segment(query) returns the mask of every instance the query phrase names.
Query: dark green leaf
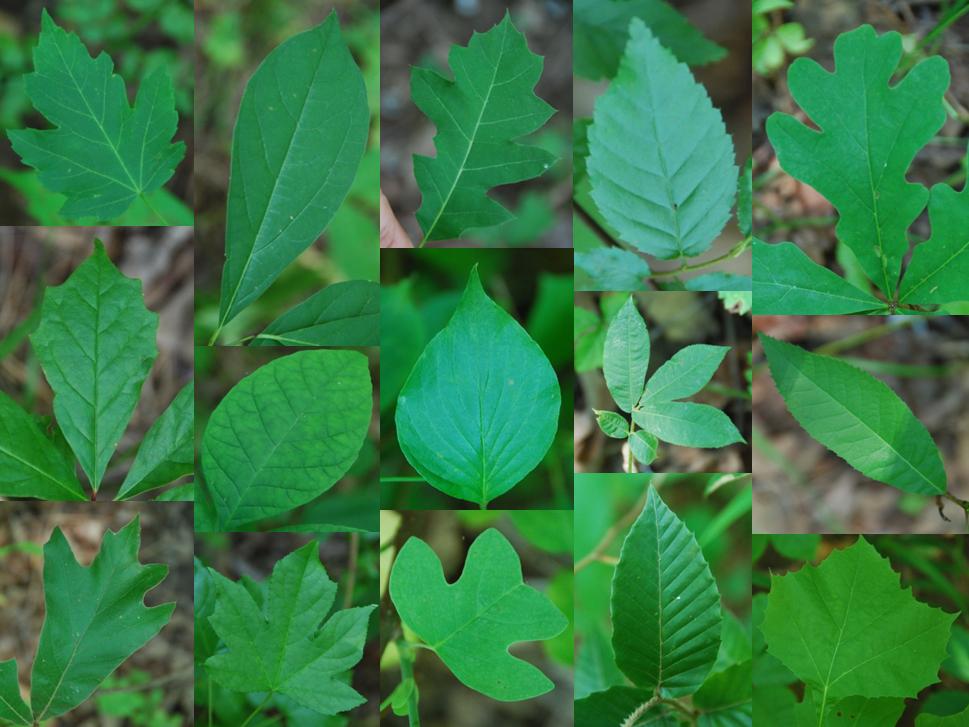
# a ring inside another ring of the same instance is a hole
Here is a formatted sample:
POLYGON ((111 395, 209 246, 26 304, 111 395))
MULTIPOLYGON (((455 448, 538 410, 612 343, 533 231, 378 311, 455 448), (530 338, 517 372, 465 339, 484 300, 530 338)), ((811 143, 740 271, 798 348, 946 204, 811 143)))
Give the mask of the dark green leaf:
POLYGON ((899 303, 929 304, 963 300, 967 297, 966 282, 969 277, 969 184, 959 193, 944 183, 932 187, 928 210, 932 231, 931 238, 915 247, 910 264, 906 270, 899 293, 899 303))
POLYGON ((331 285, 316 293, 275 320, 251 342, 251 346, 376 346, 380 342, 379 309, 380 288, 378 284, 367 281, 349 281, 331 285))
POLYGON ((12 659, 0 663, 0 719, 8 721, 15 725, 26 725, 31 724, 32 720, 30 709, 23 700, 20 691, 16 661, 12 659))

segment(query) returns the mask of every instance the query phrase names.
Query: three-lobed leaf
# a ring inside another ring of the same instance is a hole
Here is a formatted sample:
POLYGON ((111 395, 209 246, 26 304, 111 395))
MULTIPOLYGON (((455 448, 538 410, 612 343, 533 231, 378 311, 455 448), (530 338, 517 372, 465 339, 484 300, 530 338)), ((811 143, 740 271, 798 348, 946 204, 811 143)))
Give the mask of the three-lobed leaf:
POLYGON ((252 340, 251 346, 373 346, 379 344, 380 287, 377 283, 366 281, 348 281, 333 284, 316 293, 275 320, 252 340))

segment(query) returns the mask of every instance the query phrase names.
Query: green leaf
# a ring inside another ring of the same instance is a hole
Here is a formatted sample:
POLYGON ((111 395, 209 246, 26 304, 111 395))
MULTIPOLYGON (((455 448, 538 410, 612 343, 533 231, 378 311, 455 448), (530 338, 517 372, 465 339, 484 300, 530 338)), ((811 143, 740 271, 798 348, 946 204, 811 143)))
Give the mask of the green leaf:
POLYGON ((372 386, 366 357, 355 351, 306 350, 271 361, 237 383, 215 408, 203 434, 201 458, 207 490, 214 504, 220 530, 230 530, 250 522, 282 514, 325 493, 347 472, 359 453, 370 422, 372 406, 372 386))
MULTIPOLYGON (((610 641, 599 622, 595 622, 583 629, 581 641, 577 645, 575 676, 575 695, 577 700, 596 692, 606 690, 610 687, 625 684, 625 678, 616 665, 610 641)), ((581 595, 577 588, 576 598, 581 599, 581 595)), ((583 613, 577 610, 577 615, 583 613)))
POLYGON ((508 650, 513 643, 551 639, 567 628, 568 620, 543 593, 523 583, 520 559, 513 547, 499 531, 490 528, 476 538, 469 548, 462 575, 452 584, 447 583, 437 554, 422 540, 412 536, 402 548, 394 564, 390 579, 390 595, 402 622, 431 648, 463 684, 496 700, 511 701, 530 699, 552 690, 554 684, 536 667, 510 654, 508 650))
POLYGON ((694 80, 687 66, 678 62, 641 21, 635 18, 630 25, 630 38, 617 75, 605 93, 597 99, 589 135, 590 153, 587 165, 595 203, 608 223, 617 230, 622 239, 644 252, 666 259, 698 255, 708 249, 729 219, 736 191, 737 174, 733 146, 719 111, 712 104, 704 88, 694 80))
POLYGON ((797 725, 795 714, 796 697, 788 688, 781 686, 757 686, 753 692, 753 725, 765 725, 775 723, 786 725, 797 725))
POLYGON ((347 711, 365 702, 364 698, 341 679, 340 675, 355 666, 361 660, 371 613, 376 605, 338 610, 330 614, 338 588, 319 561, 319 543, 313 540, 276 563, 265 587, 266 596, 259 604, 242 582, 231 581, 215 571, 211 572, 218 589, 214 614, 209 618, 212 628, 228 649, 211 656, 204 664, 213 681, 232 691, 284 695, 318 714, 331 715, 347 711))
POLYGON ((752 157, 748 157, 747 161, 742 170, 738 181, 737 208, 738 227, 742 235, 749 237, 752 231, 752 200, 753 196, 752 183, 752 157))
POLYGON ((629 445, 636 460, 645 465, 651 464, 655 459, 657 454, 658 444, 657 438, 645 431, 639 430, 634 433, 629 439, 629 445))
POLYGON ((348 281, 330 285, 316 293, 275 320, 252 341, 251 346, 375 346, 379 344, 379 303, 380 289, 377 283, 366 281, 348 281))
POLYGON ((920 494, 937 495, 946 492, 947 479, 939 451, 930 434, 902 400, 881 381, 847 363, 831 357, 810 353, 799 347, 760 334, 772 376, 791 413, 809 434, 866 476, 906 491, 920 494))
POLYGON ((193 566, 194 610, 194 658, 196 665, 202 664, 210 657, 215 654, 219 645, 219 639, 209 620, 215 610, 218 588, 210 570, 195 556, 193 566))
POLYGON ((953 629, 951 638, 948 647, 948 655, 941 669, 964 682, 969 682, 969 630, 958 626, 953 629))
MULTIPOLYGON (((78 37, 59 28, 43 9, 41 34, 33 56, 35 72, 25 76, 26 91, 35 108, 58 128, 47 130, 8 130, 9 141, 24 163, 37 169, 44 185, 52 191, 68 197, 60 212, 67 218, 92 216, 105 221, 123 213, 138 198, 159 188, 170 178, 186 150, 183 142, 170 143, 178 125, 171 80, 162 67, 146 75, 133 106, 129 105, 124 81, 113 73, 113 61, 103 53, 93 60, 78 37)), ((151 217, 141 223, 157 223, 151 217)))
POLYGON ((908 252, 907 229, 927 205, 928 191, 921 185, 908 182, 905 176, 916 153, 938 132, 946 118, 942 97, 950 82, 947 62, 936 55, 918 63, 898 84, 890 85, 903 52, 901 37, 896 31, 879 36, 869 24, 838 36, 834 46, 835 72, 829 73, 813 60, 800 58, 789 67, 788 83, 795 100, 821 131, 813 130, 794 117, 775 112, 765 125, 783 170, 811 186, 831 202, 840 214, 837 235, 856 255, 867 274, 890 298, 895 294, 903 256, 908 252))
POLYGON ((700 275, 684 281, 685 289, 695 291, 751 291, 753 282, 749 276, 738 275, 730 273, 717 272, 700 275))
MULTIPOLYGON (((625 720, 653 696, 649 691, 627 686, 614 686, 609 689, 591 694, 574 702, 574 727, 619 727, 626 724, 625 720)), ((654 705, 635 722, 635 727, 678 727, 679 723, 677 719, 668 713, 666 708, 661 705, 654 705)))
POLYGON ((588 290, 631 291, 646 289, 646 280, 651 272, 647 261, 641 256, 617 247, 609 247, 574 253, 574 265, 591 278, 591 284, 579 289, 588 290))
POLYGON ((175 608, 174 602, 147 608, 143 602, 145 595, 163 581, 168 571, 168 566, 156 564, 142 565, 138 559, 140 543, 140 521, 136 518, 118 532, 108 531, 104 536, 100 550, 89 567, 80 566, 60 528, 55 527, 44 549, 44 578, 45 618, 32 670, 31 702, 34 721, 38 723, 69 711, 85 701, 101 683, 126 659, 152 639, 168 623, 175 608))
POLYGON ((173 487, 157 495, 153 500, 161 502, 195 502, 195 485, 194 480, 186 483, 173 487))
POLYGON ((521 535, 530 543, 536 547, 551 553, 571 554, 573 550, 573 515, 571 510, 514 510, 508 512, 508 516, 521 535))
POLYGON ((615 412, 599 410, 594 410, 597 421, 600 428, 607 436, 617 439, 626 439, 629 435, 629 422, 621 415, 615 412))
POLYGON ((447 326, 432 339, 418 359, 398 398, 396 413, 397 436, 405 458, 429 484, 448 495, 484 505, 511 489, 541 462, 556 435, 561 398, 560 387, 554 371, 542 350, 519 324, 485 294, 475 266, 459 304, 447 326))
POLYGON ((745 441, 731 420, 724 412, 709 405, 686 402, 648 402, 633 411, 633 418, 637 425, 664 441, 681 446, 704 448, 718 448, 745 441))
POLYGON ((916 727, 961 727, 969 722, 969 707, 958 714, 944 716, 940 716, 926 713, 920 714, 916 720, 916 727))
POLYGON ((959 193, 944 183, 932 187, 928 208, 932 234, 929 239, 915 247, 899 291, 899 302, 918 304, 942 303, 966 299, 965 283, 969 276, 969 184, 959 193))
POLYGON ((474 33, 467 47, 451 46, 448 63, 455 76, 453 81, 428 68, 414 67, 411 76, 411 95, 415 104, 436 125, 436 158, 414 155, 414 173, 423 198, 416 217, 427 241, 457 238, 467 229, 497 225, 513 218, 506 208, 486 194, 492 187, 524 181, 541 175, 556 160, 552 154, 538 146, 514 141, 539 129, 554 114, 554 109, 533 93, 543 69, 543 59, 529 50, 525 39, 507 13, 502 21, 484 34, 474 33))
POLYGON ((87 500, 75 472, 74 466, 43 433, 32 417, 4 393, 0 391, 0 495, 7 497, 33 497, 49 500, 87 500))
POLYGON ((576 0, 574 4, 574 71, 576 75, 595 80, 606 78, 610 79, 616 74, 628 36, 630 21, 634 18, 640 18, 663 45, 680 61, 689 65, 702 65, 720 60, 726 56, 726 50, 708 39, 671 5, 660 0, 576 0))
POLYGON ((226 255, 221 287, 219 326, 223 326, 263 293, 292 261, 321 235, 350 189, 365 149, 370 125, 364 80, 341 35, 335 11, 322 24, 287 39, 265 58, 246 85, 233 135, 226 229, 226 255))
POLYGON ((752 692, 752 661, 748 660, 711 674, 693 696, 693 704, 703 713, 698 722, 699 727, 727 727, 733 725, 751 725, 753 715, 752 692))
POLYGON ((818 566, 809 565, 781 576, 772 575, 766 613, 761 627, 769 650, 810 687, 821 692, 821 714, 827 705, 843 697, 862 694, 868 697, 915 697, 921 689, 938 681, 938 669, 944 657, 951 625, 956 617, 917 601, 909 590, 901 588, 898 575, 863 536, 849 548, 834 551, 818 566))
POLYGON ((613 645, 618 666, 635 684, 648 690, 663 689, 673 695, 692 694, 698 689, 715 662, 720 642, 721 618, 720 598, 716 585, 694 535, 668 508, 651 486, 645 506, 624 540, 612 587, 613 645))
MULTIPOLYGON (((896 725, 905 708, 904 700, 891 698, 877 698, 873 699, 862 696, 853 696, 839 701, 828 709, 823 721, 824 727, 883 727, 887 725, 896 725)), ((817 723, 816 715, 811 715, 808 727, 814 727, 817 723)))
POLYGON ((0 719, 6 720, 15 725, 27 725, 32 722, 31 713, 29 708, 24 701, 20 693, 16 661, 12 659, 0 663, 0 719))
POLYGON ((821 541, 820 534, 776 534, 769 536, 773 548, 781 555, 792 560, 803 560, 808 561, 813 560, 821 541))
POLYGON ((419 345, 426 341, 425 325, 412 300, 412 279, 407 279, 395 285, 382 286, 380 290, 380 404, 381 412, 388 410, 396 403, 398 395, 420 354, 419 345))
POLYGON ((730 347, 697 344, 683 348, 661 366, 651 377, 639 402, 640 407, 649 404, 657 404, 687 397, 699 392, 711 379, 719 367, 730 347))
POLYGON ((146 434, 118 494, 117 499, 126 499, 168 484, 181 477, 194 472, 194 383, 189 381, 176 396, 169 406, 153 424, 146 434))
POLYGON ((96 492, 109 462, 138 402, 141 389, 157 354, 155 339, 159 316, 145 307, 141 281, 124 277, 109 259, 101 242, 95 239, 95 249, 91 256, 74 271, 65 283, 45 290, 40 324, 31 341, 49 384, 54 392, 54 413, 65 436, 96 492))
POLYGON ((603 364, 603 371, 606 383, 611 395, 621 410, 631 412, 642 395, 646 373, 650 357, 650 340, 646 324, 637 309, 633 298, 630 296, 610 324, 606 335, 603 364))
POLYGON ((797 315, 847 314, 888 309, 886 304, 856 287, 830 270, 816 263, 792 242, 769 244, 755 239, 753 243, 754 314, 797 315))

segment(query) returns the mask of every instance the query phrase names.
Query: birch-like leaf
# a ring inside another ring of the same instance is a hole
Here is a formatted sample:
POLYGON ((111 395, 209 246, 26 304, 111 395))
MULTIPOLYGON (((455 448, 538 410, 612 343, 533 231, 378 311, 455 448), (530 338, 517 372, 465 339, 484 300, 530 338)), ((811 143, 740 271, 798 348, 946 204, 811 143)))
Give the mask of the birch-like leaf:
POLYGON ((947 479, 939 451, 930 434, 905 403, 886 385, 871 375, 839 359, 808 352, 801 348, 760 334, 773 379, 793 416, 809 434, 866 476, 909 492, 928 495, 943 494, 947 488, 947 479))
POLYGON ((838 236, 855 254, 866 273, 890 299, 895 293, 903 257, 908 251, 907 230, 925 207, 929 194, 922 185, 908 182, 905 175, 916 154, 941 128, 946 118, 942 97, 950 82, 947 61, 936 55, 919 62, 900 82, 890 86, 903 52, 901 37, 896 31, 879 36, 869 24, 839 36, 834 45, 835 69, 831 74, 811 59, 799 58, 789 67, 788 82, 792 95, 820 132, 789 115, 775 113, 768 119, 766 129, 783 170, 818 190, 839 211, 838 236))
POLYGON ((603 365, 603 371, 608 389, 619 408, 626 412, 631 412, 643 393, 645 377, 650 357, 650 337, 644 321, 637 309, 633 298, 629 297, 608 327, 605 343, 603 365))
POLYGON ((127 278, 113 265, 100 241, 96 240, 93 254, 74 271, 65 283, 45 291, 39 328, 31 337, 32 344, 54 394, 54 413, 60 427, 96 492, 100 486, 104 473, 137 404, 142 386, 157 354, 155 338, 159 317, 144 306, 141 281, 127 278))
POLYGON ((646 289, 646 281, 651 271, 646 259, 632 252, 616 247, 598 248, 585 252, 575 252, 574 257, 575 266, 590 277, 591 283, 583 289, 591 290, 616 291, 634 291, 646 289))
POLYGON ((29 725, 32 721, 30 709, 23 700, 20 691, 16 661, 12 659, 0 663, 0 720, 5 720, 15 725, 29 725))
POLYGON ((943 303, 969 299, 967 284, 969 280, 969 184, 960 193, 944 183, 932 187, 928 210, 932 233, 929 239, 915 247, 910 263, 905 272, 899 292, 899 302, 917 304, 943 303))
POLYGON ((369 127, 369 115, 363 78, 340 33, 335 11, 324 23, 286 40, 266 57, 246 85, 234 131, 226 227, 226 257, 222 278, 219 322, 220 328, 261 295, 291 262, 320 236, 345 198, 364 153, 369 127))
POLYGON ((543 59, 529 50, 524 35, 515 27, 507 13, 502 21, 484 34, 475 33, 466 47, 453 45, 447 58, 454 77, 453 81, 428 68, 414 67, 411 78, 411 95, 415 104, 436 125, 436 157, 414 156, 414 173, 423 198, 416 216, 424 235, 424 241, 457 238, 467 229, 498 225, 512 218, 511 213, 486 193, 493 187, 523 181, 541 175, 556 158, 542 147, 515 141, 539 129, 553 115, 554 109, 533 93, 542 73, 543 59))
POLYGON ((365 281, 348 281, 330 285, 288 311, 274 321, 253 340, 251 346, 374 346, 379 344, 380 286, 376 283, 365 281))
MULTIPOLYGON (((171 80, 162 66, 147 74, 131 107, 123 80, 113 73, 113 61, 103 52, 93 59, 77 36, 58 27, 46 11, 42 11, 42 30, 33 55, 35 71, 25 77, 25 87, 33 106, 57 128, 48 130, 8 130, 12 146, 26 164, 37 169, 42 183, 50 190, 68 197, 60 211, 66 218, 94 217, 105 221, 122 214, 137 199, 160 188, 170 178, 185 152, 184 142, 171 143, 178 122, 171 80)), ((158 222, 153 214, 144 221, 153 225, 158 222)))
POLYGON ((734 148, 719 111, 714 108, 704 88, 694 80, 687 66, 677 61, 640 20, 632 20, 628 42, 618 73, 606 92, 596 100, 592 126, 589 132, 590 155, 587 164, 593 199, 607 222, 619 232, 620 238, 646 253, 665 259, 698 255, 707 250, 729 219, 737 188, 738 171, 734 162, 734 148))

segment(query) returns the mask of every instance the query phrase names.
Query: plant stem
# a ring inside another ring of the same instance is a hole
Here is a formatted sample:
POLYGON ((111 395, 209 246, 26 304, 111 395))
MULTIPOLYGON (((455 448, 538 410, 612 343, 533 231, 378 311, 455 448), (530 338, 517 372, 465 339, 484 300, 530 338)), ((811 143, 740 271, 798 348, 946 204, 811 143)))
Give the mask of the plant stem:
POLYGON ((621 727, 633 727, 638 720, 648 712, 648 710, 658 703, 660 698, 658 695, 654 695, 652 698, 637 707, 623 722, 621 727))
POLYGON ((213 333, 208 342, 207 346, 214 346, 223 328, 224 327, 220 324, 213 333))
POLYGON ((633 507, 617 522, 607 530, 600 542, 585 556, 574 565, 574 572, 577 573, 592 563, 600 559, 612 543, 624 529, 633 523, 645 505, 648 494, 648 489, 637 501, 633 507))
MULTIPOLYGON (((414 680, 413 668, 415 657, 410 644, 402 639, 397 642, 400 659, 401 682, 410 679, 414 680)), ((420 720, 418 708, 418 692, 415 680, 415 687, 411 691, 408 697, 408 713, 409 727, 420 727, 420 720)))
MULTIPOLYGON (((966 517, 967 524, 967 528, 969 528, 969 501, 961 499, 947 492, 942 495, 942 497, 958 505, 963 510, 966 517)), ((948 520, 943 513, 940 501, 939 513, 944 519, 948 520)))
POLYGON ((648 277, 655 278, 675 276, 683 273, 701 269, 708 267, 730 258, 736 257, 749 247, 752 241, 752 237, 748 236, 726 253, 715 258, 703 262, 692 264, 684 264, 674 270, 654 272, 648 277))
POLYGON ((246 727, 254 717, 262 711, 271 699, 273 695, 273 692, 269 692, 265 698, 246 719, 239 727, 246 727))
POLYGON ((631 416, 630 419, 629 432, 627 438, 627 445, 628 451, 626 471, 632 475, 634 472, 634 460, 632 448, 632 437, 635 431, 635 423, 631 416))
POLYGON ((348 576, 344 598, 343 608, 346 609, 350 608, 353 602, 353 594, 356 578, 356 571, 358 558, 360 537, 358 532, 352 532, 350 535, 350 546, 348 568, 348 576))

